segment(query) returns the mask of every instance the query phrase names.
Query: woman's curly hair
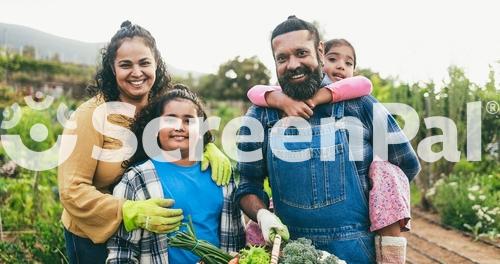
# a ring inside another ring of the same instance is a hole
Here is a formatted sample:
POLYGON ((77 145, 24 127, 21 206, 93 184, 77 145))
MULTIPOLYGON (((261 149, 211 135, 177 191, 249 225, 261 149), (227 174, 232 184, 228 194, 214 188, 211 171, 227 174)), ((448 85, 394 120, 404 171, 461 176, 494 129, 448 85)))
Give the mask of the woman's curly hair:
MULTIPOLYGON (((135 121, 130 128, 137 139, 137 149, 133 156, 128 160, 122 163, 122 167, 126 168, 131 165, 143 162, 150 158, 145 152, 142 139, 144 131, 149 122, 150 122, 154 119, 163 115, 163 111, 166 105, 172 101, 179 100, 187 100, 192 102, 196 107, 197 115, 205 121, 207 119, 207 115, 205 111, 202 103, 197 94, 181 84, 176 84, 172 89, 168 91, 163 95, 155 99, 138 113, 135 121)), ((214 137, 208 130, 203 136, 203 140, 204 146, 209 143, 214 141, 214 137)), ((159 146, 158 137, 157 139, 157 143, 159 146)))
POLYGON ((138 37, 142 38, 146 46, 150 48, 153 54, 157 66, 155 74, 157 75, 154 83, 148 96, 148 101, 160 95, 170 88, 170 83, 171 79, 168 73, 164 62, 157 47, 155 40, 148 30, 145 29, 138 25, 133 24, 127 20, 122 23, 120 28, 115 34, 108 45, 101 50, 101 54, 102 60, 97 70, 94 80, 95 82, 87 87, 87 91, 90 96, 102 96, 105 102, 114 101, 118 101, 120 92, 116 80, 113 67, 117 51, 121 45, 126 39, 130 39, 134 37, 138 37))

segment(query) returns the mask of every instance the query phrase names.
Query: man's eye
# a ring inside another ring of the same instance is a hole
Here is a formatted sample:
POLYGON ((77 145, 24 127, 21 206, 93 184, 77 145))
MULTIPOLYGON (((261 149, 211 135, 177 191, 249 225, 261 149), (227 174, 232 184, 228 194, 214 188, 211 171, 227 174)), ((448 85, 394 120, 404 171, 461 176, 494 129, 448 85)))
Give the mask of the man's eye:
POLYGON ((279 63, 282 63, 286 61, 287 60, 283 57, 277 57, 276 61, 279 63))
POLYGON ((298 54, 298 56, 303 57, 307 55, 307 52, 305 51, 299 51, 298 54))

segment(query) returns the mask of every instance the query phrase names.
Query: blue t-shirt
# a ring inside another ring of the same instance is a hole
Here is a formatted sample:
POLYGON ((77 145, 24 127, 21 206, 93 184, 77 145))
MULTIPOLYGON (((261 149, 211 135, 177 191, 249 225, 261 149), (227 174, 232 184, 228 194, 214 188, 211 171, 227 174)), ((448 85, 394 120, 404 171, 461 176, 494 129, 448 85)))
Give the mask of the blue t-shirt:
MULTIPOLYGON (((165 198, 171 198, 175 200, 174 208, 179 208, 183 210, 184 219, 182 223, 188 223, 190 215, 198 239, 205 240, 218 247, 220 246, 220 221, 223 205, 223 197, 222 188, 216 185, 211 178, 211 170, 201 171, 201 164, 198 162, 191 166, 181 166, 174 163, 157 161, 153 159, 152 161, 159 176, 165 198)), ((201 259, 188 250, 172 247, 168 247, 168 253, 169 263, 174 264, 188 264, 195 263, 201 259)), ((184 227, 180 229, 185 231, 184 227)))

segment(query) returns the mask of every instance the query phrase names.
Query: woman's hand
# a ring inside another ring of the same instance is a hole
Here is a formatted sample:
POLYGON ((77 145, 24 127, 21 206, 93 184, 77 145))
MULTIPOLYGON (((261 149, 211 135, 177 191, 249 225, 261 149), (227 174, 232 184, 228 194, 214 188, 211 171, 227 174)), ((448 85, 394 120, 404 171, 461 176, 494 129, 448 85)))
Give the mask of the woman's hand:
POLYGON ((123 222, 126 230, 130 232, 136 229, 141 228, 156 233, 170 233, 178 230, 183 218, 183 213, 182 209, 174 209, 168 208, 174 204, 174 200, 170 199, 153 198, 148 200, 138 201, 133 201, 129 200, 125 201, 122 207, 123 222))
POLYGON ((231 163, 225 154, 220 151, 214 143, 208 143, 205 148, 201 165, 201 170, 204 171, 208 168, 209 163, 212 170, 211 172, 212 180, 219 186, 225 186, 230 182, 230 178, 232 173, 231 163))

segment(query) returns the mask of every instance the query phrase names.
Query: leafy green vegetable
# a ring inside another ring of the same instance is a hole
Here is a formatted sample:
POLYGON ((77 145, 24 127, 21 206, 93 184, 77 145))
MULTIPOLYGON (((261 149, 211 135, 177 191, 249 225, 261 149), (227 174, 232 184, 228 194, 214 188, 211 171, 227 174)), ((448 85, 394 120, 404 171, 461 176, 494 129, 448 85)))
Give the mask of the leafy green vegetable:
POLYGON ((288 264, 311 264, 318 263, 318 259, 320 256, 319 252, 315 249, 310 240, 304 238, 300 238, 295 241, 289 241, 283 249, 282 257, 279 263, 288 264))
POLYGON ((189 224, 182 224, 187 226, 187 232, 177 231, 174 237, 171 237, 168 242, 168 245, 172 247, 176 247, 188 250, 194 254, 198 256, 207 264, 213 264, 228 263, 233 257, 210 243, 206 241, 197 239, 195 233, 191 218, 189 215, 189 224))
POLYGON ((270 255, 263 247, 253 246, 252 246, 248 249, 242 249, 239 254, 240 256, 238 263, 241 264, 268 264, 270 261, 270 255))
POLYGON ((336 264, 345 263, 333 255, 331 255, 323 259, 321 251, 315 249, 315 248, 312 244, 311 240, 304 238, 300 238, 294 241, 289 241, 283 249, 281 257, 279 263, 282 264, 336 264))

